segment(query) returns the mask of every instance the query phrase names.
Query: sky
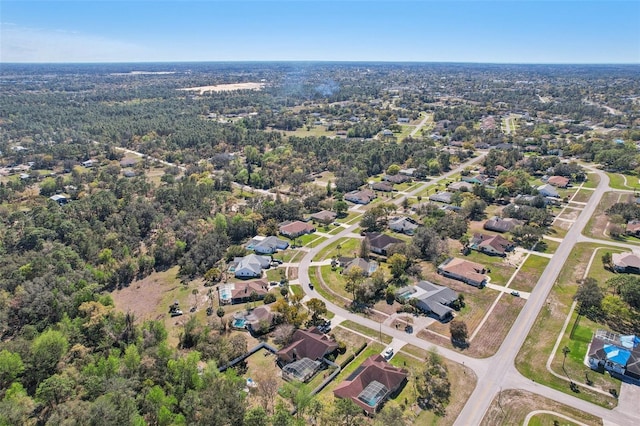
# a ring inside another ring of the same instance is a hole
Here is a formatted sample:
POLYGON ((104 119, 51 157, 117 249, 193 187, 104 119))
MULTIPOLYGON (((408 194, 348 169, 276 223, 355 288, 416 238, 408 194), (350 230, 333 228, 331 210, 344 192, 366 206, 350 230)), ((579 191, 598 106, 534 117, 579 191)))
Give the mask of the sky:
POLYGON ((182 0, 102 1, 86 0, 64 1, 0 0, 0 62, 163 62, 188 61, 371 61, 522 63, 640 63, 640 0, 613 1, 543 0, 530 1, 434 0, 368 0, 326 1, 322 0, 254 1, 182 0))

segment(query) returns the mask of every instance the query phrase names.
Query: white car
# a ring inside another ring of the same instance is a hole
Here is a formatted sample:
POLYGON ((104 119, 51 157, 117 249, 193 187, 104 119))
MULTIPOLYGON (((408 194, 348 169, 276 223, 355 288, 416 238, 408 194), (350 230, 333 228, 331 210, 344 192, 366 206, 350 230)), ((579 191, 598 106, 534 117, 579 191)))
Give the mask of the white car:
POLYGON ((387 360, 391 359, 394 353, 394 352, 393 348, 389 347, 383 353, 383 357, 387 360))

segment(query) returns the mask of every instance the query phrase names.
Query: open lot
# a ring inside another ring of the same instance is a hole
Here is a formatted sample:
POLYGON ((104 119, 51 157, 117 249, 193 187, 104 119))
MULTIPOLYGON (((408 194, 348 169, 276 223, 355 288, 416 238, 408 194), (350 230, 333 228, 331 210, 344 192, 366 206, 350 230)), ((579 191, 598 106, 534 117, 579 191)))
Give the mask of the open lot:
MULTIPOLYGON (((530 255, 527 259, 514 279, 509 287, 519 291, 531 292, 535 286, 540 276, 548 264, 550 259, 543 257, 534 255, 530 255)), ((549 241, 549 243, 553 243, 553 241, 549 241)))
MULTIPOLYGON (((601 419, 544 397, 521 390, 510 390, 501 391, 495 398, 487 411, 481 424, 482 426, 505 425, 519 426, 523 424, 525 417, 531 412, 537 410, 548 410, 560 413, 588 425, 599 426, 603 425, 601 419)), ((571 425, 566 420, 558 417, 554 419, 549 423, 542 422, 538 423, 529 423, 529 425, 554 425, 553 420, 558 420, 561 425, 571 425)))

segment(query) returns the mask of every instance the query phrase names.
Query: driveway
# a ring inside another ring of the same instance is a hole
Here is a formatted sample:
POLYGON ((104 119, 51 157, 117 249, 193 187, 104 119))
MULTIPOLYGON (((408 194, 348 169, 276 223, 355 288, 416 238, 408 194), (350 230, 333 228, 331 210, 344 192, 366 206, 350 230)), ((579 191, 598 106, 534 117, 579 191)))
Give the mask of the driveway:
POLYGON ((618 400, 618 405, 614 410, 633 417, 640 420, 640 386, 623 382, 621 386, 620 394, 618 400))

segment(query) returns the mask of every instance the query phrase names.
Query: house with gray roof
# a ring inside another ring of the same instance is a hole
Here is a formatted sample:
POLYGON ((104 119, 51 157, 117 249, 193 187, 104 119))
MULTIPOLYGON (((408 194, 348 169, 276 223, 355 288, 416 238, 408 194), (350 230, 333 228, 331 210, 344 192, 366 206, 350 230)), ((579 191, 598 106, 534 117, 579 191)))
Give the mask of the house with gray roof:
POLYGON ((452 203, 452 199, 453 193, 445 191, 444 191, 436 193, 430 196, 429 195, 429 200, 443 203, 450 204, 452 203))
POLYGON ((416 306, 426 314, 434 317, 441 321, 451 318, 453 315, 453 309, 449 306, 458 299, 458 293, 451 289, 446 287, 437 285, 427 281, 420 281, 414 286, 407 288, 401 288, 396 292, 396 296, 400 299, 416 299, 416 306))
POLYGON ((271 260, 270 256, 262 256, 254 254, 250 254, 250 255, 234 259, 234 264, 233 269, 234 275, 238 278, 256 278, 262 276, 262 270, 270 268, 271 260))
POLYGON ((414 220, 408 217, 394 217, 389 220, 388 225, 390 229, 396 232, 403 233, 408 235, 412 235, 419 226, 419 224, 414 220))
POLYGON ((551 185, 549 184, 543 184, 545 185, 538 186, 537 189, 539 193, 545 197, 559 198, 560 196, 556 189, 551 185))
POLYGON ((625 252, 621 253, 612 253, 612 261, 614 268, 615 272, 632 273, 640 273, 640 255, 633 252, 625 252))
POLYGON ((259 236, 255 236, 247 245, 247 249, 252 250, 259 254, 272 254, 280 250, 284 250, 289 247, 289 243, 286 241, 278 238, 274 236, 265 237, 259 236))

